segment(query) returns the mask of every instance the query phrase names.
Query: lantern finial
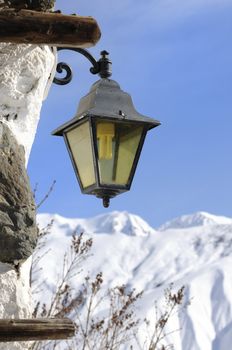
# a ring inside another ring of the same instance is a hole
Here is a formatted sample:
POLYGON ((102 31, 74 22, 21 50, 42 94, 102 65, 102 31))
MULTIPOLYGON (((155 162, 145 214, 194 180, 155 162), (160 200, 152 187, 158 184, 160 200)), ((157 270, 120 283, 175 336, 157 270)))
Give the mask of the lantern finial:
POLYGON ((110 198, 106 196, 104 197, 103 198, 103 204, 104 208, 108 208, 110 203, 110 198))

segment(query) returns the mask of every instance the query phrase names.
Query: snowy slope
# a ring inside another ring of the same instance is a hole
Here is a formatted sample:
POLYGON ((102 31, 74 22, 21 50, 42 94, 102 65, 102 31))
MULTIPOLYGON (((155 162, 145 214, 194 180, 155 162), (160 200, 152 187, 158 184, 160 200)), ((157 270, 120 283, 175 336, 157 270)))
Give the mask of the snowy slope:
MULTIPOLYGON (((182 216, 163 225, 157 230, 153 229, 139 217, 125 212, 112 212, 114 213, 99 216, 89 219, 68 219, 57 215, 43 214, 38 216, 39 227, 44 227, 49 221, 54 220, 51 233, 47 238, 46 247, 49 251, 40 262, 43 267, 43 273, 47 282, 47 291, 41 292, 40 300, 48 299, 61 268, 64 252, 68 247, 73 231, 84 232, 93 238, 93 254, 86 263, 86 271, 90 271, 94 275, 100 271, 103 272, 105 283, 109 286, 123 284, 145 291, 140 311, 142 316, 149 316, 152 312, 153 301, 163 296, 163 289, 173 282, 177 288, 185 284, 187 297, 191 301, 191 305, 186 311, 184 322, 171 325, 170 329, 182 326, 182 332, 171 335, 170 341, 174 342, 176 350, 230 350, 232 342, 232 219, 228 218, 215 216, 204 212, 182 216)), ((38 274, 37 279, 41 278, 38 274)))

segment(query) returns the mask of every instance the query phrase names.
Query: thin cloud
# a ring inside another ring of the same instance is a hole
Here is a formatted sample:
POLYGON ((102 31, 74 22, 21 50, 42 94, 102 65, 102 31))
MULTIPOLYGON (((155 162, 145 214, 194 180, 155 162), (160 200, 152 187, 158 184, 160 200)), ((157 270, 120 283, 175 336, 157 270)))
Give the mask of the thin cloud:
MULTIPOLYGON (((136 5, 134 0, 128 0, 122 3, 115 2, 114 7, 114 14, 117 13, 121 19, 127 20, 128 26, 132 25, 140 29, 142 24, 147 25, 151 24, 154 26, 168 26, 174 23, 179 21, 184 20, 189 17, 202 11, 216 11, 220 9, 227 8, 232 8, 232 4, 231 0, 161 0, 142 0, 136 1, 136 5)), ((100 0, 101 4, 105 3, 105 0, 100 0)))
POLYGON ((232 7, 231 0, 120 0, 116 1, 102 0, 96 0, 93 2, 86 2, 86 0, 69 0, 68 2, 65 0, 56 0, 56 8, 58 8, 65 12, 73 11, 79 14, 84 15, 104 17, 105 20, 109 19, 126 18, 132 20, 136 23, 141 18, 153 18, 159 21, 166 19, 170 20, 178 17, 187 16, 202 9, 212 9, 210 10, 221 8, 228 6, 232 7))

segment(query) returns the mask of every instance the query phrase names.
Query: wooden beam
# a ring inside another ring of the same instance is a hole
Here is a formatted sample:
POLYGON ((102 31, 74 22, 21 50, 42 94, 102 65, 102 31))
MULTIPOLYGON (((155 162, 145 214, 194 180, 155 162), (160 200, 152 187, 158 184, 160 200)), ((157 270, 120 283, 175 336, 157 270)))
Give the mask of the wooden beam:
POLYGON ((17 44, 31 44, 40 45, 45 44, 51 46, 61 46, 80 47, 84 48, 94 46, 100 38, 101 34, 99 27, 95 19, 91 17, 85 17, 73 15, 64 15, 60 13, 48 12, 41 12, 23 9, 18 11, 12 8, 10 9, 5 9, 0 11, 0 42, 9 42, 17 44))
POLYGON ((70 320, 66 318, 62 319, 57 319, 4 319, 0 320, 0 342, 26 341, 55 340, 72 338, 75 334, 75 327, 74 323, 70 320))

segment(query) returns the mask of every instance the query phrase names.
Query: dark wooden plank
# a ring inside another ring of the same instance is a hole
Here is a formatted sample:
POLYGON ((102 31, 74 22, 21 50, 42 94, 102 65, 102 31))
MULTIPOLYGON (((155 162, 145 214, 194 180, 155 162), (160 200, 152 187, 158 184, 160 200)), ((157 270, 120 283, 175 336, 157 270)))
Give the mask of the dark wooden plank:
POLYGON ((96 44, 100 38, 101 32, 95 19, 91 17, 85 17, 73 15, 64 15, 60 13, 41 12, 29 10, 24 10, 17 11, 14 9, 5 9, 0 11, 0 42, 11 42, 17 44, 25 44, 29 43, 38 45, 41 44, 46 44, 52 46, 60 46, 81 47, 83 48, 92 46, 96 44))
POLYGON ((31 341, 50 340, 67 339, 73 337, 75 334, 75 325, 71 320, 66 318, 62 319, 57 319, 4 319, 0 320, 0 342, 26 341, 31 341))

